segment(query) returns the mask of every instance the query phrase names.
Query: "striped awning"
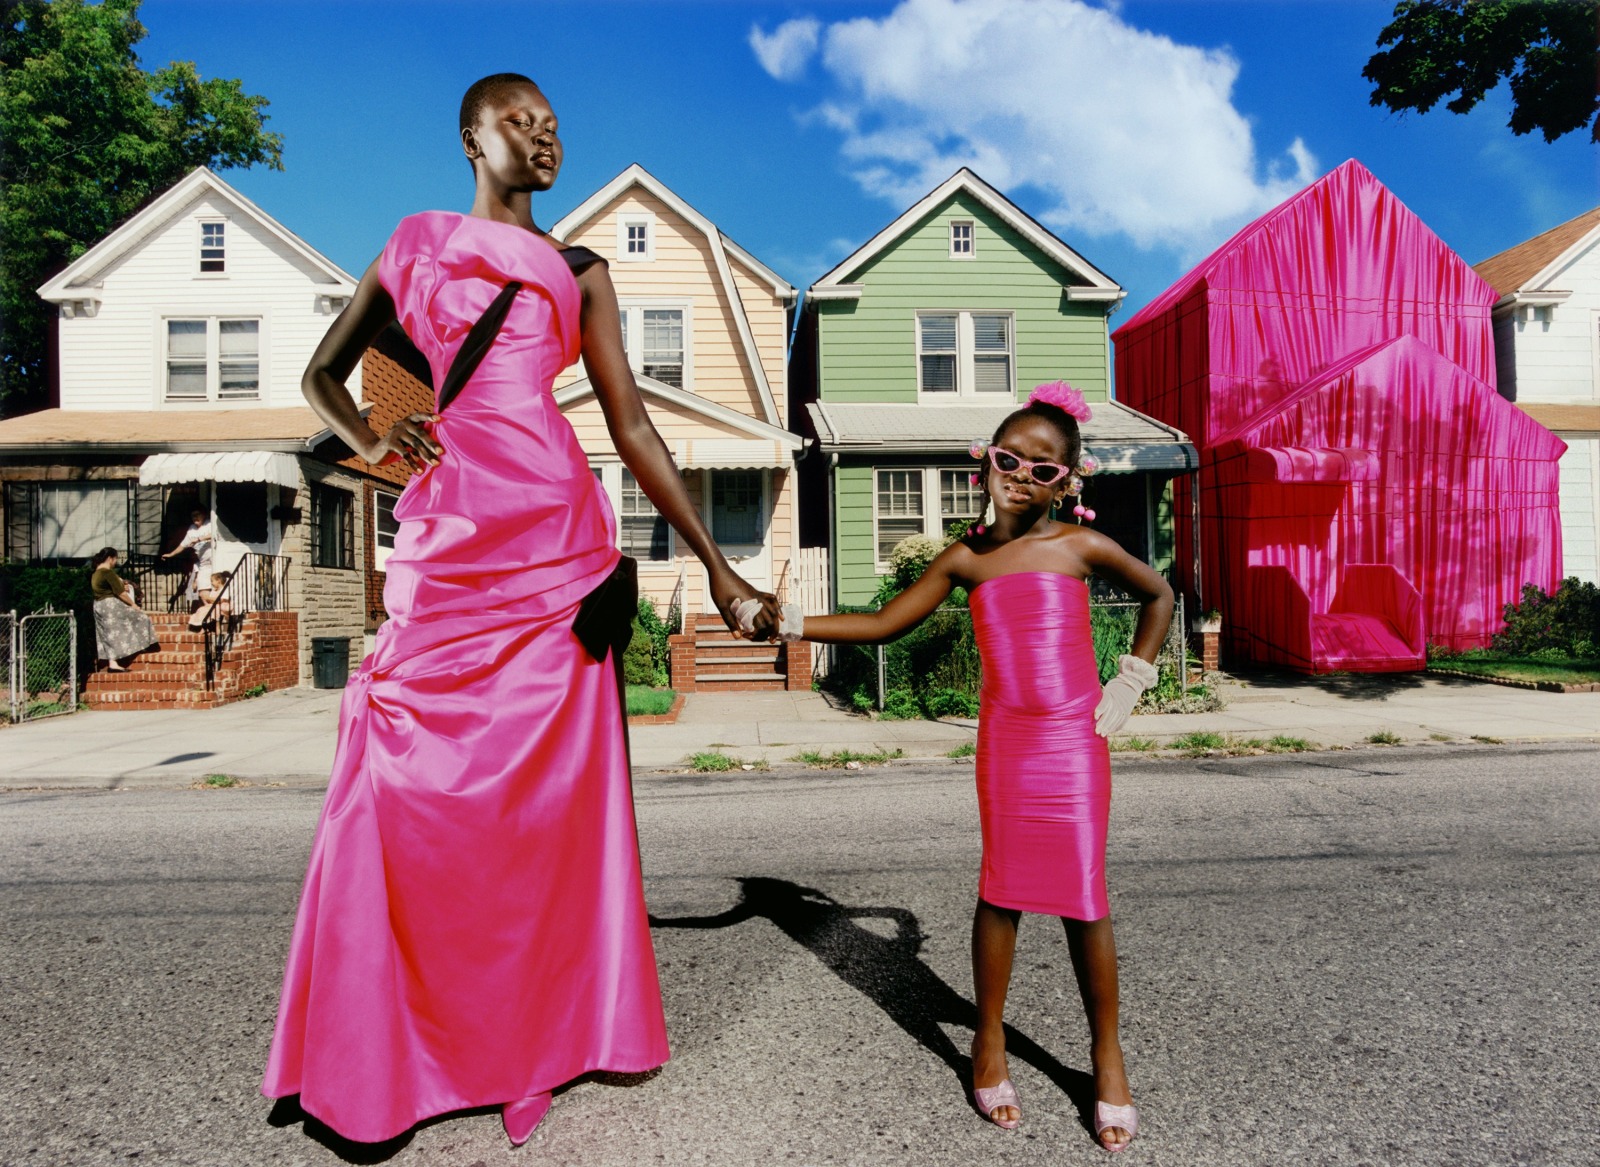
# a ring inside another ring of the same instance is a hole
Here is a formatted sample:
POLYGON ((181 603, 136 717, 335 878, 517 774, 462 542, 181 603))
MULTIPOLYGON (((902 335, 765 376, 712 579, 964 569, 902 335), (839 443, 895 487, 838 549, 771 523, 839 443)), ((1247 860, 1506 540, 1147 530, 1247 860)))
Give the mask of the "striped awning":
POLYGON ((300 480, 298 461, 295 455, 277 451, 222 451, 189 453, 160 453, 151 455, 140 465, 140 484, 159 485, 204 482, 254 482, 271 483, 297 490, 300 480))
POLYGON ((755 439, 718 439, 678 439, 672 445, 675 462, 682 469, 697 468, 737 469, 756 468, 787 468, 794 463, 790 452, 781 442, 755 439))

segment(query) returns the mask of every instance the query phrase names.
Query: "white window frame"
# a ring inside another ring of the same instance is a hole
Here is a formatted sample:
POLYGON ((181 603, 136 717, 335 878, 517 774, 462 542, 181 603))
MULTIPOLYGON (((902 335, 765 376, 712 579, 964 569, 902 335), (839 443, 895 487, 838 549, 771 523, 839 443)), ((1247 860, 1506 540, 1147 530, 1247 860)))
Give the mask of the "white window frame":
POLYGON ((912 321, 914 362, 918 404, 956 401, 969 405, 976 401, 1016 401, 1017 341, 1015 312, 1007 309, 930 308, 914 310, 912 321), (922 340, 921 319, 925 316, 945 316, 956 315, 955 392, 925 391, 922 387, 922 340), (974 316, 998 316, 1006 318, 1009 345, 1008 386, 1004 392, 976 392, 975 338, 973 320, 974 316))
POLYGON ((948 239, 949 247, 948 258, 960 260, 976 259, 976 240, 975 221, 971 219, 953 219, 949 221, 948 239), (965 228, 967 249, 963 251, 958 249, 958 228, 965 228))
MULTIPOLYGON (((387 497, 398 503, 400 495, 394 492, 375 487, 373 492, 372 527, 373 566, 375 571, 386 571, 385 565, 394 548, 383 546, 378 522, 380 510, 378 500, 379 496, 387 497)), ((389 508, 392 516, 393 505, 389 508)))
MULTIPOLYGON (((622 505, 623 467, 620 461, 591 460, 590 464, 608 498, 617 526, 617 546, 621 549, 623 514, 622 505)), ((638 559, 639 571, 646 572, 676 573, 678 569, 677 561, 676 532, 671 524, 667 522, 667 553, 664 559, 638 559)))
POLYGON ((880 541, 880 516, 878 506, 877 478, 879 473, 892 471, 920 473, 923 505, 921 534, 943 541, 945 524, 950 520, 943 515, 940 476, 942 472, 952 472, 962 475, 969 475, 979 468, 979 464, 970 462, 962 467, 945 463, 925 466, 885 465, 871 467, 872 544, 874 552, 874 570, 877 575, 887 575, 891 569, 889 561, 877 558, 880 541))
POLYGON ((616 254, 619 262, 653 262, 655 257, 656 221, 654 214, 648 211, 629 211, 619 213, 616 220, 617 232, 616 254), (645 234, 645 249, 643 253, 631 252, 629 248, 629 228, 643 226, 645 234))
POLYGON ((230 219, 225 215, 206 215, 196 219, 195 260, 195 278, 207 280, 228 279, 228 256, 230 229, 230 219), (206 225, 222 225, 222 269, 218 271, 206 271, 201 267, 204 260, 206 225))
POLYGON ((156 318, 155 360, 153 384, 155 407, 164 409, 251 408, 266 405, 268 395, 268 321, 265 315, 237 314, 169 313, 156 318), (206 325, 206 393, 204 397, 168 399, 168 324, 176 321, 203 321, 206 325), (224 400, 220 398, 221 366, 220 323, 251 320, 257 324, 257 392, 254 398, 235 397, 224 400))
POLYGON ((625 316, 624 333, 625 345, 630 366, 636 373, 643 373, 643 317, 646 310, 678 311, 682 313, 683 327, 683 389, 693 391, 694 385, 693 346, 693 300, 686 298, 673 298, 618 296, 619 311, 625 316))

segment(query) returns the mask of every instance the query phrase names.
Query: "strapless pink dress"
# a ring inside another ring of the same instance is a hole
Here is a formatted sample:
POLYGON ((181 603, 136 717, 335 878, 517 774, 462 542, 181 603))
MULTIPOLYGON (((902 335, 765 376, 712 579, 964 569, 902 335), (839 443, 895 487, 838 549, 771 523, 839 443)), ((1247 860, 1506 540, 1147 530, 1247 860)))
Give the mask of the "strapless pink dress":
POLYGON ((973 589, 969 600, 983 668, 976 765, 983 848, 979 897, 995 906, 1093 921, 1108 915, 1104 862, 1110 799, 1109 742, 1095 733, 1093 713, 1101 692, 1090 630, 1087 585, 1074 577, 1048 572, 1022 572, 986 580, 973 589))
POLYGON ((384 602, 391 616, 343 696, 336 759, 299 907, 263 1090, 271 1098, 299 1093, 303 1109, 354 1141, 387 1140, 436 1113, 521 1099, 595 1070, 643 1072, 668 1059, 665 1025, 643 896, 623 718, 612 663, 593 661, 570 630, 578 603, 616 564, 615 521, 572 431, 550 394, 553 377, 578 357, 580 292, 559 252, 518 227, 450 213, 429 212, 404 219, 384 249, 378 271, 405 330, 429 360, 438 385, 471 324, 509 279, 523 283, 496 343, 434 430, 445 450, 441 463, 413 477, 394 509, 400 528, 388 563, 384 602))

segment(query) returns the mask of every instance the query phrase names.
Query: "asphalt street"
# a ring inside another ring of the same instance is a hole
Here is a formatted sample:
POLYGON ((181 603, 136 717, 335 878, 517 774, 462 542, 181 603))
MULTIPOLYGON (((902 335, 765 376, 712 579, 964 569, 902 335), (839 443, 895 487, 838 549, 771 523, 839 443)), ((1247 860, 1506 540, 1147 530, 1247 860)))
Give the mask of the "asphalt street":
MULTIPOLYGON (((967 937, 980 848, 970 762, 933 762, 851 772, 785 770, 728 777, 646 776, 636 785, 641 839, 674 1059, 654 1076, 580 1084, 562 1094, 534 1140, 513 1152, 489 1110, 444 1118, 380 1148, 355 1147, 257 1092, 301 876, 322 794, 308 788, 18 792, 0 798, 0 1165, 107 1164, 318 1165, 349 1161, 482 1167, 500 1164, 1087 1164, 1107 1161, 1087 1133, 1087 1039, 1061 928, 1046 918, 1025 919, 1008 1016, 1024 1125, 1006 1134, 966 1105, 962 1086, 972 1015, 967 937)), ((1600 1164, 1600 747, 1472 745, 1185 761, 1118 760, 1108 868, 1123 971, 1124 1045, 1144 1125, 1126 1164, 1500 1165, 1600 1164)))

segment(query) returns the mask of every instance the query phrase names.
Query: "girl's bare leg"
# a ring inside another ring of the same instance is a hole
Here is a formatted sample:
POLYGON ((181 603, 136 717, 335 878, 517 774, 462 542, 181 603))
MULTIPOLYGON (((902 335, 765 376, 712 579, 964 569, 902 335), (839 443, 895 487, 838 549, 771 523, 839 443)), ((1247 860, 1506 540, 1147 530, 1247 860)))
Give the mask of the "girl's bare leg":
MULTIPOLYGON (((972 939, 974 981, 978 1019, 972 1046, 973 1084, 975 1088, 992 1088, 1008 1077, 1003 1026, 1004 1007, 1011 974, 1020 912, 996 907, 979 899, 974 917, 972 939)), ((990 1117, 1013 1121, 1021 1117, 1016 1107, 1001 1106, 990 1117)))
MULTIPOLYGON (((1063 919, 1074 969, 1090 1028, 1092 1065, 1097 1099, 1116 1105, 1127 1105, 1132 1103, 1118 1034, 1119 1016, 1119 994, 1116 952, 1111 919, 1109 915, 1090 923, 1068 918, 1063 919)), ((1104 1131, 1104 1142, 1113 1148, 1124 1144, 1132 1138, 1124 1128, 1112 1127, 1104 1131)))

